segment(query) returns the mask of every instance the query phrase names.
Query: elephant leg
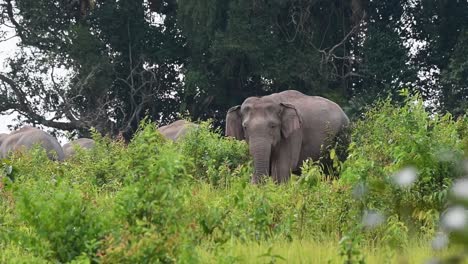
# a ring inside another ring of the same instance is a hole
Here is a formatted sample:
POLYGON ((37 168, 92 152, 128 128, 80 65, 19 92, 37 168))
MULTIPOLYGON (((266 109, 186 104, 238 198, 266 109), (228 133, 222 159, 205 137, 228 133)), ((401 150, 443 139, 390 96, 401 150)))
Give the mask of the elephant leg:
POLYGON ((291 168, 289 162, 289 158, 285 155, 287 154, 279 149, 275 150, 277 151, 273 151, 271 159, 271 174, 272 178, 275 183, 282 183, 287 181, 290 177, 291 172, 291 168))
POLYGON ((288 181, 293 170, 297 170, 298 164, 300 157, 302 142, 302 132, 299 130, 293 133, 289 138, 283 139, 274 147, 272 151, 271 164, 271 175, 273 179, 276 183, 282 183, 288 181))

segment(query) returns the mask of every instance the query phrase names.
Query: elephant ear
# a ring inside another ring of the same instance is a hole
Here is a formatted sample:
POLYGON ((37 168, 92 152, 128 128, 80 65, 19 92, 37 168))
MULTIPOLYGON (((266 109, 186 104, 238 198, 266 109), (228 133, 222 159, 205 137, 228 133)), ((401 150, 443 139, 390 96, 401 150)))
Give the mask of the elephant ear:
POLYGON ((294 105, 286 103, 282 103, 280 104, 284 107, 281 113, 282 122, 281 123, 281 134, 282 134, 284 138, 288 138, 294 131, 299 130, 302 126, 302 121, 297 110, 294 106, 294 105))
POLYGON ((243 140, 245 138, 244 133, 242 126, 242 121, 240 113, 240 105, 238 105, 230 108, 227 113, 226 120, 226 124, 225 135, 233 137, 239 140, 243 140))

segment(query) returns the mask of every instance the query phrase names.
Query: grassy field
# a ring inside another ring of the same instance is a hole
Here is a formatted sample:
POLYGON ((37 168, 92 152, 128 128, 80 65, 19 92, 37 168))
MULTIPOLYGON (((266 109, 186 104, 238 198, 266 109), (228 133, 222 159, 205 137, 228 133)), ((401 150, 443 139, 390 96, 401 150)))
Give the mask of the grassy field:
MULTIPOLYGON (((234 240, 228 242, 223 249, 218 252, 214 253, 201 247, 197 250, 200 254, 202 263, 216 263, 229 262, 225 256, 231 256, 230 259, 235 259, 240 263, 246 263, 250 264, 259 263, 344 263, 346 258, 336 253, 340 252, 339 241, 330 241, 316 242, 308 240, 288 242, 289 241, 280 241, 268 243, 242 243, 234 240)), ((430 260, 447 258, 460 253, 460 248, 450 248, 436 253, 430 246, 431 241, 413 241, 406 249, 396 250, 386 247, 377 247, 369 245, 363 245, 363 250, 361 253, 365 262, 378 264, 385 263, 429 263, 430 260)), ((468 263, 466 260, 461 263, 468 263)))

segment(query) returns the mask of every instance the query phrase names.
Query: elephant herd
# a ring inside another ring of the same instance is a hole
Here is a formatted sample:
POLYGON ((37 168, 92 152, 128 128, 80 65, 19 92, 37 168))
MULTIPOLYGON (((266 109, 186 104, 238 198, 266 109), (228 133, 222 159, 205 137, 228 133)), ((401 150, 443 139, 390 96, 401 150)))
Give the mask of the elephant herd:
MULTIPOLYGON (((21 128, 10 133, 11 134, 0 133, 0 158, 6 158, 11 152, 18 151, 22 149, 30 149, 35 145, 39 145, 46 150, 49 159, 62 161, 75 155, 77 146, 83 149, 90 149, 94 147, 95 143, 93 139, 85 138, 80 138, 72 141, 61 146, 57 139, 53 136, 38 128, 29 126, 25 126, 21 128)), ((199 126, 184 120, 179 120, 168 125, 163 126, 158 129, 162 135, 171 140, 176 141, 185 135, 190 128, 199 126)))
POLYGON ((37 128, 29 126, 25 126, 8 134, 0 134, 0 158, 6 158, 9 154, 9 153, 23 149, 30 149, 35 145, 39 145, 46 150, 46 152, 49 158, 55 160, 63 160, 72 156, 75 154, 75 145, 79 145, 81 148, 88 149, 92 148, 95 142, 91 139, 85 138, 78 139, 61 146, 55 137, 37 128))
MULTIPOLYGON (((254 171, 251 182, 255 184, 260 182, 263 176, 271 176, 275 182, 280 183, 287 181, 290 177, 291 172, 300 173, 300 167, 305 159, 319 160, 324 154, 324 149, 335 141, 337 137, 345 136, 350 121, 341 108, 335 103, 325 98, 317 96, 309 96, 294 90, 288 90, 261 97, 249 97, 240 105, 232 107, 227 111, 226 120, 225 135, 240 140, 245 140, 249 146, 249 151, 253 158, 254 171)), ((6 157, 10 152, 24 148, 28 149, 38 143, 46 150, 49 157, 56 160, 63 160, 75 154, 76 145, 84 149, 91 149, 95 144, 92 139, 81 138, 61 146, 55 137, 37 128, 26 126, 9 134, 0 134, 0 158, 6 157)), ((184 120, 179 120, 159 128, 159 132, 169 140, 177 141, 191 129, 199 126, 195 124, 184 120)))

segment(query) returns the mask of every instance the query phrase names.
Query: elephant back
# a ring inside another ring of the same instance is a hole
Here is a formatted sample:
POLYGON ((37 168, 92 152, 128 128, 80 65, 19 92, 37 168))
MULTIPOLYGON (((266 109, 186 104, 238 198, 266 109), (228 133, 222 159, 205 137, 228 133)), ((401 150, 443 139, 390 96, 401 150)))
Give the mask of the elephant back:
POLYGON ((178 120, 168 125, 158 128, 158 131, 166 138, 171 140, 176 141, 183 137, 190 129, 198 127, 199 126, 195 124, 184 120, 178 120))
POLYGON ((5 140, 8 136, 8 134, 4 133, 0 133, 0 159, 4 157, 2 147, 2 145, 5 140))
POLYGON ((93 139, 85 138, 79 138, 79 139, 72 141, 63 145, 62 148, 64 152, 65 158, 71 157, 71 156, 75 155, 75 146, 77 145, 84 149, 90 149, 94 147, 95 146, 95 142, 93 139))
POLYGON ((39 129, 31 127, 27 127, 13 132, 9 135, 6 138, 3 142, 1 148, 3 156, 7 156, 9 152, 14 151, 20 150, 21 148, 30 149, 35 145, 38 144, 42 146, 46 150, 48 157, 52 159, 63 160, 64 154, 62 148, 56 138, 45 132, 39 129))
POLYGON ((336 131, 340 130, 340 128, 349 124, 349 119, 341 107, 336 103, 326 98, 318 96, 309 96, 305 95, 305 96, 298 98, 294 98, 288 102, 296 107, 300 114, 310 121, 308 122, 314 124, 326 122, 336 131), (312 118, 315 122, 310 122, 312 118))

